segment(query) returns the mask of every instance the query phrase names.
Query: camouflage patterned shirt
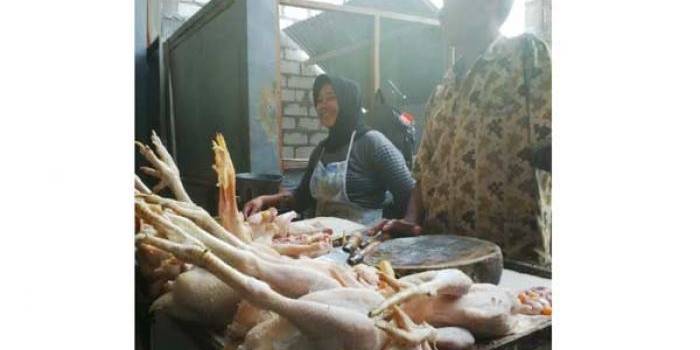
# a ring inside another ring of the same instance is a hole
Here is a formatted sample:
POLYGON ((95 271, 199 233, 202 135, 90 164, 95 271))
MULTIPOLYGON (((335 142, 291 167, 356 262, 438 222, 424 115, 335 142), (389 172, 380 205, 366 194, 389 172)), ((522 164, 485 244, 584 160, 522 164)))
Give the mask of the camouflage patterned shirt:
POLYGON ((459 78, 452 68, 448 71, 442 83, 437 86, 426 107, 426 125, 416 158, 414 176, 420 183, 423 206, 426 210, 424 224, 424 232, 435 233, 442 232, 462 234, 490 240, 501 247, 506 258, 544 265, 550 264, 551 219, 550 208, 551 178, 550 173, 536 172, 531 163, 535 147, 551 142, 551 64, 549 47, 543 41, 529 34, 513 38, 498 37, 477 60, 463 78, 459 78))

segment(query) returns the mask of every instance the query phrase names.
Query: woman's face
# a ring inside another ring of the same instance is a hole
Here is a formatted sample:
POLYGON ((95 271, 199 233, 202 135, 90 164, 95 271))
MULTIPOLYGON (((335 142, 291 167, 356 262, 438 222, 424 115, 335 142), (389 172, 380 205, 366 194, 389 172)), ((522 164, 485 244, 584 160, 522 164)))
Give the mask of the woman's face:
POLYGON ((322 125, 327 128, 331 128, 336 123, 338 115, 338 102, 335 93, 331 84, 324 84, 319 91, 317 99, 315 102, 317 114, 318 114, 322 125))

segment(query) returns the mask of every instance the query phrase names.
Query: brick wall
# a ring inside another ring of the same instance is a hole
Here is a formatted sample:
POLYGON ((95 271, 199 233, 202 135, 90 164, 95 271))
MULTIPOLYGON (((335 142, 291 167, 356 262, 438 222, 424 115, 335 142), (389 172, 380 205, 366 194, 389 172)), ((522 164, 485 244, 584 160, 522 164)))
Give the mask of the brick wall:
MULTIPOLYGON (((321 126, 312 101, 312 86, 315 77, 323 72, 318 66, 314 65, 307 66, 302 63, 309 57, 295 42, 282 31, 280 37, 280 67, 281 77, 283 118, 282 123, 282 159, 307 159, 315 146, 327 136, 327 130, 321 126)), ((284 28, 300 20, 305 19, 318 13, 317 11, 284 6, 280 6, 280 27, 284 28)))

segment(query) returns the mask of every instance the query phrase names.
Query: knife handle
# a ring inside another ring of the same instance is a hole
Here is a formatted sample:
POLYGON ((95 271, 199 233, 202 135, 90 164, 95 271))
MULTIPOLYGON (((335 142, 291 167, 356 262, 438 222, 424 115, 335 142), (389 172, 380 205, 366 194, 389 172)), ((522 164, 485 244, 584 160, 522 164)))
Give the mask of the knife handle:
POLYGON ((362 240, 362 236, 359 234, 353 234, 348 240, 348 241, 342 248, 343 251, 350 253, 354 252, 358 247, 360 244, 362 240))
POLYGON ((349 265, 355 265, 363 261, 365 257, 375 250, 377 247, 381 242, 382 241, 375 240, 370 243, 366 247, 366 248, 360 250, 350 256, 347 261, 349 265))

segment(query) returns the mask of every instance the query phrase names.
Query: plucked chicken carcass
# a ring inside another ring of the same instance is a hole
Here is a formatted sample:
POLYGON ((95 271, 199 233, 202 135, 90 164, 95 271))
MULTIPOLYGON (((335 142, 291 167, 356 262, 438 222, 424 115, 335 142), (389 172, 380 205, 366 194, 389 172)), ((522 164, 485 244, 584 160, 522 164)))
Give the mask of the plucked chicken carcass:
MULTIPOLYGON (((415 349, 431 348, 437 337, 437 331, 427 323, 417 324, 395 305, 390 305, 391 313, 385 318, 371 318, 368 313, 384 301, 382 294, 369 288, 351 288, 347 287, 323 288, 306 284, 307 292, 296 298, 287 295, 298 287, 284 286, 285 292, 279 293, 267 283, 270 278, 257 278, 249 274, 259 271, 239 269, 244 265, 237 265, 228 255, 236 252, 232 250, 227 250, 214 240, 202 236, 194 237, 173 227, 163 226, 156 215, 137 202, 137 212, 141 218, 155 227, 166 239, 150 234, 138 234, 137 241, 152 245, 169 252, 186 262, 205 268, 235 289, 241 298, 259 308, 275 312, 280 318, 268 320, 251 329, 243 349, 264 349, 272 343, 287 344, 287 349, 415 349), (267 336, 259 336, 260 331, 267 336)), ((442 290, 452 291, 460 288, 448 282, 432 287, 431 291, 438 293, 442 290)), ((297 284, 297 279, 291 278, 286 280, 286 284, 297 284)), ((467 278, 460 281, 471 282, 467 278)))
MULTIPOLYGON (((171 236, 184 236, 188 234, 199 239, 213 252, 222 256, 225 261, 243 272, 267 283, 280 293, 292 298, 297 298, 315 291, 350 286, 361 288, 370 284, 366 281, 373 280, 364 274, 356 273, 357 269, 336 265, 332 262, 315 260, 306 258, 294 259, 278 255, 274 252, 258 251, 254 242, 248 245, 233 238, 234 245, 229 244, 200 228, 191 220, 171 213, 154 211, 145 201, 158 202, 167 208, 172 208, 174 212, 184 213, 200 223, 209 222, 201 226, 217 227, 217 223, 203 211, 199 212, 189 212, 180 208, 186 204, 150 195, 139 196, 136 203, 137 214, 146 222, 160 232, 169 232, 171 236), (205 219, 198 218, 193 214, 203 215, 205 219)), ((207 319, 212 319, 210 315, 215 311, 210 308, 202 308, 198 315, 188 311, 194 306, 202 306, 202 302, 196 299, 205 297, 199 290, 190 294, 180 294, 181 300, 171 300, 178 296, 173 291, 162 297, 169 306, 166 311, 178 310, 168 313, 172 316, 192 320, 192 316, 207 315, 207 319)), ((242 308, 235 316, 236 320, 250 318, 252 316, 239 314, 248 312, 251 308, 242 308)), ((236 329, 249 329, 255 325, 236 324, 236 329)), ((181 277, 174 284, 180 283, 181 277)), ((155 303, 161 305, 160 301, 155 303)), ((203 320, 193 320, 199 322, 203 320)))
MULTIPOLYGON (((274 229, 267 233, 270 237, 278 236, 282 241, 275 251, 275 244, 263 240, 251 242, 252 225, 243 221, 235 202, 235 171, 223 138, 219 133, 213 143, 215 157, 214 168, 218 175, 219 197, 219 214, 225 227, 221 225, 200 207, 191 202, 179 177, 179 170, 155 133, 151 137, 156 152, 142 143, 137 143, 140 151, 154 167, 141 169, 161 180, 154 190, 170 187, 177 200, 162 198, 152 193, 137 176, 135 185, 138 197, 150 196, 149 210, 166 211, 163 217, 185 230, 197 230, 201 227, 225 243, 243 249, 241 254, 258 258, 262 268, 251 266, 250 259, 244 261, 253 268, 260 268, 260 276, 271 277, 273 281, 281 280, 291 270, 303 273, 311 270, 312 282, 315 274, 326 275, 325 282, 316 281, 310 284, 312 288, 334 287, 342 283, 346 285, 358 285, 351 270, 344 271, 331 263, 304 259, 298 261, 282 257, 277 251, 294 256, 317 255, 327 251, 331 243, 324 233, 319 239, 312 236, 295 235, 304 239, 297 241, 288 240, 289 223, 296 213, 269 216, 269 223, 274 224, 274 229)), ((152 305, 152 310, 164 310, 173 317, 204 324, 215 324, 222 327, 229 323, 235 312, 237 295, 217 278, 204 270, 187 271, 186 265, 168 253, 141 242, 136 248, 141 270, 147 269, 144 275, 152 281, 152 295, 164 294, 152 305)))
MULTIPOLYGON (((278 216, 276 209, 272 208, 267 211, 251 217, 248 221, 244 220, 242 213, 238 210, 236 200, 235 169, 222 134, 218 132, 212 146, 215 156, 214 170, 218 173, 219 199, 219 215, 225 229, 235 235, 246 244, 255 240, 271 247, 284 255, 297 257, 302 255, 311 256, 318 256, 326 253, 332 248, 329 235, 313 235, 314 240, 306 239, 291 241, 279 241, 289 236, 289 227, 292 220, 296 217, 296 213, 290 212, 278 216)), ((307 238, 300 235, 296 237, 307 238)))
POLYGON ((236 314, 240 299, 234 290, 206 270, 196 267, 188 271, 181 273, 171 284, 168 291, 154 301, 150 308, 150 312, 161 311, 177 319, 184 320, 215 328, 221 328, 230 323, 236 314))
MULTIPOLYGON (((306 249, 314 243, 325 243, 330 238, 316 232, 295 232, 289 228, 294 212, 278 215, 274 207, 244 221, 235 203, 235 171, 223 139, 219 134, 214 143, 216 173, 219 178, 221 224, 180 192, 173 200, 152 193, 137 179, 136 214, 143 224, 136 245, 157 250, 163 261, 175 261, 197 265, 164 284, 166 292, 151 308, 167 311, 172 316, 220 327, 228 325, 229 335, 246 338, 240 349, 433 349, 470 349, 476 339, 504 335, 512 331, 519 302, 509 292, 492 285, 475 284, 459 270, 430 271, 395 280, 392 272, 360 264, 352 268, 302 256, 296 259, 281 254, 297 255, 279 248, 281 243, 299 247, 298 251, 312 255, 317 247, 306 249)), ((181 187, 180 180, 171 176, 180 172, 163 170, 161 165, 172 166, 169 156, 152 170, 168 186, 181 187)), ((167 154, 159 141, 154 143, 161 158, 167 154)), ((151 154, 148 159, 158 159, 148 147, 141 145, 142 153, 151 154)))
MULTIPOLYGON (((176 237, 190 236, 196 239, 235 268, 258 279, 265 280, 273 289, 291 297, 298 297, 315 290, 327 289, 341 286, 341 283, 353 283, 347 280, 354 278, 349 269, 344 269, 340 266, 332 267, 329 263, 308 259, 297 259, 281 256, 271 249, 265 250, 261 248, 266 246, 254 246, 255 242, 248 244, 234 237, 230 237, 235 244, 230 244, 212 234, 199 226, 189 218, 173 213, 165 212, 161 214, 151 210, 146 201, 162 202, 166 208, 178 208, 177 202, 171 202, 153 195, 148 195, 136 201, 136 211, 138 216, 162 234, 169 234, 176 237)), ((208 225, 218 225, 214 220, 210 219, 208 225)))
MULTIPOLYGON (((381 293, 379 283, 367 283, 372 277, 361 280, 357 277, 373 269, 368 267, 348 269, 337 266, 340 272, 354 271, 355 276, 346 276, 347 281, 354 282, 355 286, 348 287, 343 279, 334 279, 333 269, 326 270, 318 261, 309 259, 301 260, 282 257, 272 258, 264 254, 256 253, 254 248, 239 241, 239 247, 230 246, 207 232, 184 224, 185 220, 175 219, 165 211, 161 214, 151 210, 148 205, 137 200, 137 214, 168 240, 156 237, 151 233, 141 236, 139 242, 158 246, 189 262, 212 268, 201 262, 188 260, 177 254, 178 250, 167 244, 194 244, 202 252, 215 254, 222 263, 251 279, 264 283, 271 290, 284 298, 299 300, 320 296, 324 303, 336 306, 338 294, 350 299, 355 295, 373 295, 372 303, 363 304, 362 313, 369 312, 368 316, 378 317, 376 327, 382 330, 389 339, 393 333, 407 336, 401 329, 425 329, 426 325, 444 327, 429 337, 438 343, 457 345, 474 343, 469 339, 505 335, 512 330, 514 301, 510 295, 496 286, 472 284, 470 279, 458 270, 441 270, 412 275, 396 280, 380 272, 375 275, 390 288, 394 289, 396 293, 381 293), (281 258, 299 265, 300 269, 284 270, 284 264, 274 264, 275 260, 281 258), (407 326, 401 312, 394 309, 399 304, 413 323, 407 326), (326 295, 334 295, 333 300, 324 299, 326 295), (386 324, 378 321, 384 318, 390 318, 386 324), (398 322, 404 326, 397 331, 398 322), (287 275, 295 272, 299 275, 287 275), (179 222, 179 226, 172 222, 179 222)), ((298 325, 283 316, 281 318, 269 317, 253 327, 247 326, 246 344, 256 350, 260 342, 284 339, 301 346, 314 345, 306 342, 309 335, 298 325)), ((154 196, 143 196, 146 200, 161 201, 167 207, 177 204, 154 196)), ((240 296, 258 308, 265 308, 278 314, 278 310, 259 304, 240 296)))
POLYGON ((145 244, 138 244, 136 251, 137 259, 139 262, 139 270, 145 279, 151 282, 148 289, 148 293, 151 297, 155 297, 164 293, 167 289, 168 283, 176 278, 188 269, 184 263, 169 253, 149 245, 145 244))
MULTIPOLYGON (((168 187, 177 199, 184 202, 192 203, 180 179, 179 171, 173 159, 167 151, 157 134, 152 131, 151 138, 154 150, 149 146, 137 141, 136 145, 140 153, 150 163, 152 167, 140 167, 141 171, 150 176, 157 178, 159 182, 153 187, 153 192, 158 192, 168 187)), ((187 266, 170 254, 152 246, 138 243, 136 253, 142 275, 150 282, 149 293, 152 297, 164 293, 172 282, 179 274, 188 270, 187 266)), ((139 176, 135 176, 135 189, 137 194, 151 194, 152 192, 142 181, 139 176)), ((140 232, 143 227, 137 217, 136 224, 136 231, 140 232)))
MULTIPOLYGON (((153 282, 148 289, 152 296, 163 295, 152 304, 151 311, 162 310, 176 318, 214 326, 222 327, 228 324, 235 314, 239 299, 235 292, 214 276, 202 269, 196 269, 187 272, 184 264, 170 254, 147 244, 137 244, 137 258, 140 262, 139 267, 145 277, 153 282)), ((170 187, 177 200, 193 205, 186 208, 184 204, 178 208, 201 214, 201 208, 195 207, 184 189, 179 177, 179 170, 157 136, 154 132, 151 137, 155 152, 149 147, 137 142, 140 152, 152 164, 153 168, 141 168, 149 175, 156 176, 161 181, 154 189, 158 191, 166 187, 170 187)), ((238 237, 245 239, 245 225, 240 222, 235 205, 235 173, 222 137, 218 134, 213 145, 215 156, 214 168, 217 172, 220 197, 219 206, 219 214, 228 220, 224 220, 230 231, 239 229, 235 232, 244 233, 238 237)), ((137 176, 135 185, 138 192, 150 195, 150 190, 137 176)), ((229 233, 219 229, 220 237, 226 240, 229 233)))
POLYGON ((332 248, 331 236, 333 231, 327 230, 316 230, 305 232, 301 232, 292 230, 293 225, 292 220, 296 218, 297 214, 293 210, 277 216, 277 209, 273 207, 266 210, 251 215, 247 220, 252 229, 253 240, 270 246, 282 255, 294 257, 299 257, 303 256, 312 257, 317 257, 328 253, 332 248))
POLYGON ((382 276, 399 291, 390 297, 371 314, 379 314, 389 306, 399 304, 415 322, 426 322, 436 327, 457 327, 466 329, 477 339, 486 339, 511 334, 516 328, 522 308, 518 300, 510 291, 491 284, 472 284, 470 279, 457 270, 446 270, 428 271, 407 276, 397 280, 382 276))
POLYGON ((471 280, 459 270, 449 269, 445 270, 429 271, 408 276, 390 283, 401 291, 391 296, 377 308, 372 311, 372 315, 378 315, 392 305, 400 305, 411 318, 418 323, 425 322, 436 327, 456 327, 467 329, 476 339, 480 339, 506 335, 512 333, 517 323, 518 301, 509 291, 490 284, 472 284, 471 280))
MULTIPOLYGON (((169 253, 150 245, 143 243, 138 243, 137 256, 142 273, 147 280, 153 281, 149 288, 149 294, 153 297, 158 297, 151 306, 150 311, 162 311, 175 318, 217 328, 222 328, 230 322, 235 314, 237 305, 240 300, 234 291, 209 272, 203 269, 189 266, 169 253), (167 275, 155 274, 159 271, 166 271, 167 275)), ((152 226, 144 224, 145 228, 142 232, 155 232, 152 226)))
MULTIPOLYGON (((235 289, 242 299, 259 308, 269 310, 280 316, 266 319, 248 331, 244 345, 245 349, 267 348, 272 341, 287 344, 292 348, 380 349, 382 348, 419 349, 441 341, 439 334, 450 338, 450 344, 468 344, 468 332, 448 331, 439 332, 426 322, 418 323, 413 321, 411 316, 401 311, 397 304, 406 301, 415 295, 456 296, 465 294, 471 285, 471 280, 458 270, 445 270, 426 273, 389 284, 404 289, 387 300, 377 287, 368 283, 372 278, 364 277, 363 284, 351 277, 358 285, 352 286, 341 284, 342 279, 334 279, 322 273, 317 273, 315 262, 306 268, 301 267, 283 271, 284 265, 278 265, 254 254, 246 255, 243 250, 229 245, 201 230, 194 229, 184 230, 167 219, 167 213, 159 214, 137 200, 136 207, 138 216, 152 226, 167 240, 150 233, 139 235, 138 241, 156 246, 173 254, 179 258, 207 269, 235 289), (370 312, 377 308, 383 309, 372 317, 370 312)), ((358 276, 366 276, 367 272, 357 268, 358 276)), ((389 281, 391 277, 378 273, 379 277, 389 281)), ((152 195, 143 198, 154 199, 152 195)), ((314 260, 301 260, 308 263, 314 260)))
POLYGON ((426 322, 437 327, 461 327, 469 330, 477 340, 508 335, 512 333, 518 321, 517 315, 518 307, 517 299, 508 291, 491 284, 475 284, 470 287, 469 292, 457 297, 451 296, 421 296, 403 304, 404 309, 418 322, 426 322))

